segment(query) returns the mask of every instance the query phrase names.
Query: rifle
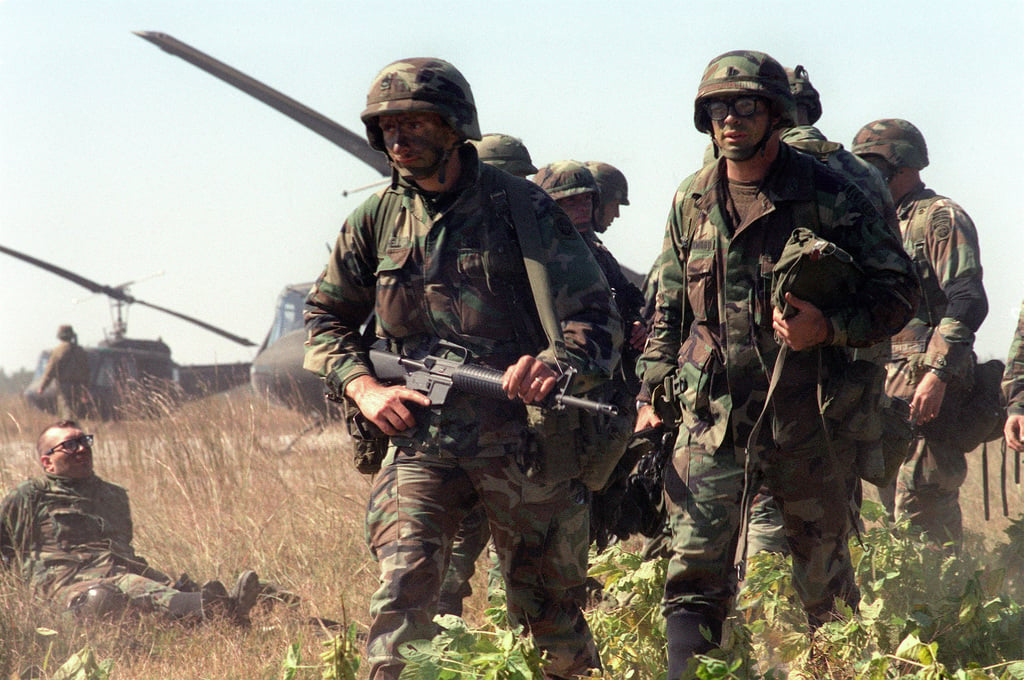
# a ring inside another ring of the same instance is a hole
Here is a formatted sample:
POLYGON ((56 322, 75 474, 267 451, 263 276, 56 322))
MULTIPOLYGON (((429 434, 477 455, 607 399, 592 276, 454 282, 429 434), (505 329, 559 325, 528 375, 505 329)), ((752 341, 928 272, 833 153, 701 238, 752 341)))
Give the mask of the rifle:
MULTIPOLYGON (((446 351, 462 355, 461 360, 444 358, 438 354, 430 353, 420 359, 401 356, 385 350, 374 348, 369 349, 369 358, 377 379, 384 382, 403 383, 406 387, 427 395, 434 405, 443 405, 452 389, 472 395, 496 399, 508 399, 507 395, 502 388, 503 371, 483 366, 465 363, 468 353, 464 348, 449 342, 439 341, 430 352, 446 351)), ((561 376, 559 389, 553 392, 541 406, 549 409, 578 408, 592 413, 613 416, 618 414, 618 410, 614 405, 565 394, 574 372, 570 369, 561 376)))

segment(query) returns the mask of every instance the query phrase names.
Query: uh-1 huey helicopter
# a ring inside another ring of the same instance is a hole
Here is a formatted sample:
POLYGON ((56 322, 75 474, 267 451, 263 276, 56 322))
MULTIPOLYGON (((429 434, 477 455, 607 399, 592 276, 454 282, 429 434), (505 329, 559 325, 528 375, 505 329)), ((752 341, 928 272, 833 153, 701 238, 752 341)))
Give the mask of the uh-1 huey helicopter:
MULTIPOLYGON (((325 400, 322 380, 302 367, 305 336, 302 314, 305 296, 312 286, 311 282, 287 285, 279 295, 271 328, 258 350, 250 371, 251 384, 258 393, 267 395, 276 401, 303 411, 331 412, 333 403, 325 400)), ((385 155, 371 148, 364 137, 274 89, 206 54, 164 33, 136 30, 135 34, 237 88, 296 121, 345 150, 386 177, 391 176, 391 167, 385 155)), ((623 268, 625 275, 639 285, 644 276, 623 268)), ((376 186, 378 182, 353 190, 357 191, 376 186)))
MULTIPOLYGON (((109 298, 114 315, 112 332, 95 347, 85 347, 89 362, 89 410, 85 415, 108 419, 154 413, 153 405, 197 398, 245 384, 250 366, 249 362, 208 365, 179 365, 172 360, 170 347, 160 339, 152 340, 128 338, 124 311, 130 304, 137 304, 162 312, 198 326, 244 346, 256 346, 253 342, 195 318, 136 298, 128 293, 129 283, 113 286, 103 285, 63 268, 1 245, 0 252, 34 265, 109 298)), ((34 407, 55 413, 57 385, 51 383, 43 392, 39 390, 51 350, 43 350, 32 379, 23 394, 34 407)))

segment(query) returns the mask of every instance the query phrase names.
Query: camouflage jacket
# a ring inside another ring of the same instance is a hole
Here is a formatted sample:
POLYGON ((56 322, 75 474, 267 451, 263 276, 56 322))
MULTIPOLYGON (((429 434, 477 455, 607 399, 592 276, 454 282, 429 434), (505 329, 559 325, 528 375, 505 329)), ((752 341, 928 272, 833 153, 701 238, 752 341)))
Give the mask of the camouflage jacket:
POLYGON ((856 155, 846 150, 841 143, 830 141, 816 128, 808 125, 789 128, 781 135, 781 140, 791 147, 814 157, 846 177, 870 200, 872 204, 898 234, 898 226, 894 202, 885 180, 876 168, 856 155))
POLYGON ((589 247, 611 288, 616 305, 622 317, 624 323, 627 327, 636 321, 641 321, 644 304, 643 294, 638 287, 625 277, 617 260, 601 240, 593 229, 580 233, 589 247))
POLYGON ((41 385, 43 389, 56 379, 58 385, 85 384, 89 382, 89 371, 88 356, 85 350, 78 345, 67 341, 62 341, 52 350, 44 371, 41 385))
POLYGON ((1007 411, 1009 415, 1024 415, 1024 303, 1022 303, 1021 311, 1016 330, 1010 349, 1002 385, 1007 405, 1007 411))
MULTIPOLYGON (((849 252, 865 272, 861 292, 842 308, 823 310, 831 325, 831 346, 823 349, 825 380, 846 362, 845 347, 863 347, 879 342, 902 327, 910 317, 918 296, 911 264, 893 232, 861 192, 846 179, 815 160, 782 144, 757 197, 763 209, 734 229, 724 211, 725 159, 710 165, 684 181, 675 195, 658 264, 656 309, 652 334, 638 366, 648 390, 668 379, 692 441, 714 448, 723 443, 731 419, 735 443, 744 443, 764 404, 770 376, 779 350, 772 327, 771 272, 794 228, 805 226, 849 252)), ((818 351, 790 352, 775 396, 772 433, 776 444, 785 448, 802 445, 817 435, 819 419, 815 393, 818 374, 818 351)))
POLYGON ((34 588, 45 593, 79 580, 105 577, 118 573, 143 573, 149 570, 145 561, 132 548, 133 530, 128 496, 125 489, 95 476, 78 480, 46 475, 22 483, 5 498, 0 509, 0 553, 7 568, 19 570, 23 578, 34 588))
POLYGON ((977 231, 969 216, 958 204, 920 185, 899 200, 897 211, 904 248, 912 256, 922 292, 922 300, 913 318, 892 340, 893 359, 914 359, 923 366, 948 371, 952 377, 962 381, 968 378, 972 369, 972 352, 975 334, 987 311, 987 301, 982 282, 982 269, 977 231))
MULTIPOLYGON (((358 376, 372 373, 359 329, 372 311, 376 313, 376 336, 387 340, 393 351, 410 353, 439 339, 466 347, 469 360, 502 370, 525 354, 537 356, 554 367, 555 363, 539 321, 509 208, 502 201, 529 200, 537 221, 556 313, 560 321, 570 364, 578 371, 583 389, 608 378, 618 359, 623 335, 621 319, 604 278, 589 249, 563 213, 540 187, 479 162, 472 145, 460 146, 462 172, 454 191, 432 197, 399 179, 367 200, 346 219, 326 266, 306 299, 307 347, 304 366, 326 379, 330 390, 343 394, 346 384, 358 376)), ((480 399, 453 392, 444 408, 433 408, 417 413, 417 427, 394 441, 414 443, 424 449, 453 451, 457 455, 471 455, 480 447, 520 440, 526 409, 517 402, 480 399)))

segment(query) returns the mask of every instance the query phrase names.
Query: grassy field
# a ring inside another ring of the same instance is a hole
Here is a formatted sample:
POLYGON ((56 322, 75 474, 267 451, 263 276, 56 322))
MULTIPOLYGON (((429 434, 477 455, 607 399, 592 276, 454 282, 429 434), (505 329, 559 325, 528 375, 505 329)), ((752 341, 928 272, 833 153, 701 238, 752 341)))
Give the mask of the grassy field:
MULTIPOLYGON (((217 577, 230 584, 239 571, 249 568, 303 599, 297 606, 254 611, 252 629, 245 631, 220 623, 188 628, 150 618, 114 624, 84 624, 41 607, 7 576, 0 584, 0 678, 50 678, 63 662, 87 646, 97 659, 112 663, 111 678, 165 680, 169 678, 249 679, 289 677, 281 668, 290 653, 293 678, 327 678, 320 657, 332 634, 310 621, 317 616, 366 630, 368 601, 376 585, 376 572, 363 541, 363 517, 370 481, 352 468, 348 438, 339 424, 309 429, 312 420, 241 391, 170 409, 160 418, 115 422, 87 422, 84 427, 96 435, 95 461, 98 474, 129 489, 134 511, 136 549, 156 567, 175 577, 185 571, 198 582, 217 577)), ((30 409, 14 396, 0 401, 0 485, 6 490, 40 471, 34 455, 34 438, 53 418, 30 409)), ((1008 523, 1001 513, 997 447, 990 447, 990 521, 984 521, 979 454, 972 454, 970 478, 964 488, 963 509, 971 546, 998 544, 1008 523)), ((471 624, 483 620, 486 603, 479 577, 465 617, 471 624)), ((1024 492, 1011 478, 1008 483, 1010 515, 1017 518, 1024 510, 1024 492)))

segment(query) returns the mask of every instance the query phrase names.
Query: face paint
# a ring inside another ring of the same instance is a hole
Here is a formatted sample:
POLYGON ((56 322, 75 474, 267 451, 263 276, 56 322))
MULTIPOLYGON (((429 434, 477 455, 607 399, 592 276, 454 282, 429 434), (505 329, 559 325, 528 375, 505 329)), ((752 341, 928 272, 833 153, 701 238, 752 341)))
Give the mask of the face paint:
POLYGON ((392 115, 381 115, 379 122, 385 145, 389 155, 401 174, 418 179, 428 178, 436 174, 442 168, 458 138, 454 131, 445 123, 438 114, 431 112, 406 112, 392 115))

